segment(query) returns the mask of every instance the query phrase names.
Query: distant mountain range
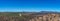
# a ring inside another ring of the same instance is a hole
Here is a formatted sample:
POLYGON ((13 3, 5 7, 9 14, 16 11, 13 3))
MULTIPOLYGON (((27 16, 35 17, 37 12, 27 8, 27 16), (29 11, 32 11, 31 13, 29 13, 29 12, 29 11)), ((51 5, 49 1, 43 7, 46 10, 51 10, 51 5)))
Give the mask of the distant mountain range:
POLYGON ((60 14, 60 12, 56 12, 50 11, 42 11, 38 12, 22 12, 22 14, 33 14, 37 15, 42 14, 60 14))
POLYGON ((0 14, 20 14, 18 13, 25 14, 38 14, 36 15, 41 14, 52 14, 50 13, 56 14, 60 14, 60 12, 56 12, 50 11, 42 11, 38 12, 0 12, 0 14))

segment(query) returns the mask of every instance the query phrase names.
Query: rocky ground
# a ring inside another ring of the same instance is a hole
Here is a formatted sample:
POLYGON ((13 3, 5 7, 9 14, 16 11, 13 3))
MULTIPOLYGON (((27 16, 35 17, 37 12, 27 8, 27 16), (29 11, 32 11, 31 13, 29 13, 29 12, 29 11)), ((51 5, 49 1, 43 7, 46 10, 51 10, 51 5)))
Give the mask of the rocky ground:
POLYGON ((20 21, 19 18, 20 17, 12 16, 0 16, 0 21, 20 21))
POLYGON ((28 17, 29 16, 4 16, 6 15, 2 16, 4 15, 0 16, 0 21, 26 21, 28 17))

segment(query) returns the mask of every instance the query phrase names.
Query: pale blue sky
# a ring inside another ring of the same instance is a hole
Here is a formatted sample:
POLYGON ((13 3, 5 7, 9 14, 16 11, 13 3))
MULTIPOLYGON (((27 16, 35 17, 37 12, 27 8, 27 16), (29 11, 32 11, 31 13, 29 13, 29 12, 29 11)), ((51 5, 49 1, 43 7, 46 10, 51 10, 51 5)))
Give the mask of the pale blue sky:
POLYGON ((37 12, 42 11, 47 11, 45 10, 50 11, 59 11, 60 13, 60 0, 0 0, 0 12, 8 12, 6 11, 11 12, 19 12, 26 11, 28 12, 37 11, 35 12, 39 11, 37 12))

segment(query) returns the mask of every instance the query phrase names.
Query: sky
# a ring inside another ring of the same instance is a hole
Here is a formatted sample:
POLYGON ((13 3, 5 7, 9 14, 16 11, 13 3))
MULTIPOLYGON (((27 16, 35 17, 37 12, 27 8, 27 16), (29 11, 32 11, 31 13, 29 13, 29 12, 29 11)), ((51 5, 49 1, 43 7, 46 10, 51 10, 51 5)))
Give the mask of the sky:
POLYGON ((25 11, 29 12, 33 12, 46 11, 56 11, 60 12, 60 0, 0 0, 0 12, 21 12, 25 11))

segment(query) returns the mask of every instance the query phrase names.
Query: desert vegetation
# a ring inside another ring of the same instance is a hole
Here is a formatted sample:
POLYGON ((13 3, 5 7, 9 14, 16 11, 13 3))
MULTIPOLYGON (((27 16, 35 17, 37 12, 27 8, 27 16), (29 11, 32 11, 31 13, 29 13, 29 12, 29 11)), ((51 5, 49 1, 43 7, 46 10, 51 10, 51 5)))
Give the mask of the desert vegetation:
POLYGON ((58 12, 47 12, 41 11, 43 12, 0 12, 0 21, 28 21, 32 19, 33 18, 37 17, 41 15, 44 16, 42 15, 53 14, 59 14, 60 16, 60 13, 58 12), (20 13, 21 15, 22 16, 19 15, 20 13))

